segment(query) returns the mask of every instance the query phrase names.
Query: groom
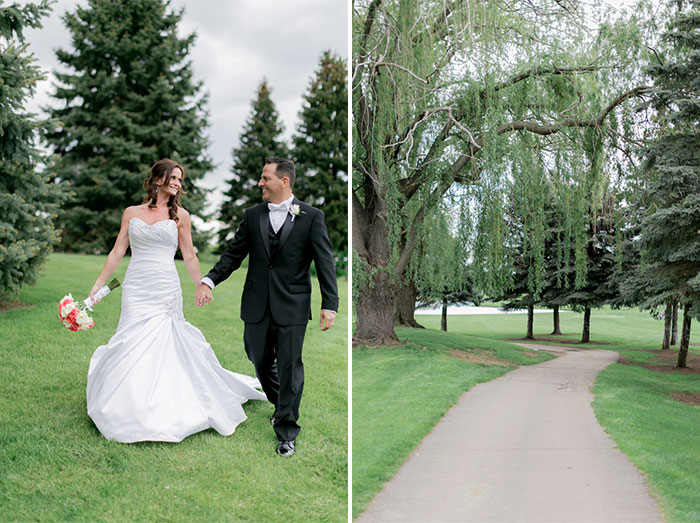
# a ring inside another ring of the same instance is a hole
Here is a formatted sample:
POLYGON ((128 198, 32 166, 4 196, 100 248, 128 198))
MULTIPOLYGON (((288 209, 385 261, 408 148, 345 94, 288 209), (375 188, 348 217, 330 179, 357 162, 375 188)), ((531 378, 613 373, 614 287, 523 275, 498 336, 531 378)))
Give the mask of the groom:
POLYGON ((304 379, 302 348, 307 323, 311 318, 311 296, 310 263, 314 261, 322 297, 320 324, 322 332, 333 326, 338 306, 338 296, 333 255, 322 211, 300 201, 292 195, 295 178, 295 167, 291 161, 280 158, 267 158, 258 186, 262 189, 263 203, 245 210, 241 224, 232 241, 214 267, 201 281, 196 292, 196 305, 201 306, 212 301, 212 289, 227 278, 249 256, 248 268, 242 296, 241 317, 245 324, 244 333, 245 350, 255 369, 267 398, 276 407, 271 420, 278 438, 277 453, 284 457, 294 455, 296 437, 300 430, 298 419, 304 379))

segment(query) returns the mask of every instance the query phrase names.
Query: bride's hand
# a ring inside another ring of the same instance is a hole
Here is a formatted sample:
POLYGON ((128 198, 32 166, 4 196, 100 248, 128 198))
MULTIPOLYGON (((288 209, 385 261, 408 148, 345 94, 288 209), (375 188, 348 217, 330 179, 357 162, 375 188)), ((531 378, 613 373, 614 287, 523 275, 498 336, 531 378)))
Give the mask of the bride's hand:
POLYGON ((208 285, 200 283, 196 289, 195 298, 195 303, 197 307, 201 307, 207 304, 213 300, 212 292, 208 285))
POLYGON ((90 299, 94 302, 92 303, 97 303, 101 300, 96 300, 95 295, 97 291, 99 291, 102 286, 103 285, 98 285, 97 281, 91 290, 89 294, 90 299))

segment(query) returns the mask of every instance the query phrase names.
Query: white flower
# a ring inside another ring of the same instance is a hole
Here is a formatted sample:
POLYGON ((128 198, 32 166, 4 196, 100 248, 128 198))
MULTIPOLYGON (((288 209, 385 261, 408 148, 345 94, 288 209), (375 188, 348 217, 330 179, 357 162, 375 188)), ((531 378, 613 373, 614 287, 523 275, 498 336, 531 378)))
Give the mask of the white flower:
POLYGON ((292 215, 292 221, 294 221, 294 218, 302 213, 300 206, 301 205, 296 204, 292 204, 290 207, 289 211, 292 215))

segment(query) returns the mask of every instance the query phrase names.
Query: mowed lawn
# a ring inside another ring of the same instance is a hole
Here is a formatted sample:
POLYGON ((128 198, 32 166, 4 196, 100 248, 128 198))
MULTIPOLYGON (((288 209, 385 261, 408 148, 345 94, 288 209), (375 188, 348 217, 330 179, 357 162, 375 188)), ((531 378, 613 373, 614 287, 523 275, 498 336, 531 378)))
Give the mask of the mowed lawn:
MULTIPOLYGON (((611 365, 601 372, 593 388, 595 395, 593 407, 599 422, 646 477, 668 521, 700 521, 700 439, 697 434, 700 423, 700 409, 696 403, 700 397, 700 352, 692 346, 689 359, 690 371, 674 370, 677 346, 666 354, 659 352, 664 323, 639 310, 593 310, 590 344, 579 345, 583 315, 568 311, 561 312, 562 336, 550 337, 553 315, 541 312, 535 315, 535 335, 541 343, 572 343, 579 348, 615 350, 622 355, 621 363, 611 365)), ((423 437, 456 401, 460 394, 476 383, 499 376, 510 368, 461 360, 455 348, 480 353, 487 350, 497 357, 506 359, 510 341, 522 341, 526 331, 526 314, 449 316, 447 333, 440 332, 440 316, 415 316, 429 330, 397 329, 400 338, 408 340, 409 344, 378 348, 359 347, 353 350, 353 513, 356 517, 391 477, 423 437), (373 455, 389 456, 382 462, 373 455)), ((700 342, 700 329, 694 339, 700 342)))
MULTIPOLYGON (((115 330, 119 316, 121 292, 119 288, 94 308, 95 329, 75 333, 67 330, 58 322, 57 301, 70 291, 76 299, 84 299, 105 262, 104 256, 53 254, 43 269, 38 285, 23 289, 19 300, 27 306, 0 312, 0 520, 212 521, 347 521, 348 436, 347 279, 339 280, 341 302, 335 328, 322 334, 317 324, 321 296, 314 281, 313 320, 307 328, 304 356, 306 379, 300 422, 302 426, 295 456, 286 460, 275 455, 276 439, 268 420, 273 408, 268 402, 248 402, 243 406, 249 418, 228 438, 210 430, 195 434, 178 444, 158 443, 121 444, 104 440, 87 415, 85 400, 88 362, 95 348, 107 342, 115 330)), ((242 344, 243 325, 239 318, 240 296, 246 269, 242 268, 215 290, 213 303, 199 310, 194 305, 194 285, 181 261, 176 262, 183 286, 185 318, 204 333, 225 368, 253 375, 253 366, 246 358, 242 344)), ((125 257, 114 275, 122 278, 129 260, 125 257)), ((201 260, 204 274, 211 267, 214 257, 201 260)))

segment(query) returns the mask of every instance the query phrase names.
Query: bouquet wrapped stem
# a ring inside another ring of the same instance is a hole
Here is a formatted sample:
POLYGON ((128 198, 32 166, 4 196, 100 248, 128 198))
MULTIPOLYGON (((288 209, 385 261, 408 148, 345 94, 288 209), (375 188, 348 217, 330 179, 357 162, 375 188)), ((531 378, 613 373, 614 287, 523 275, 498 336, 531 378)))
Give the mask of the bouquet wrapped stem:
POLYGON ((92 311, 92 307, 99 301, 114 289, 121 285, 119 280, 115 278, 111 282, 100 289, 95 295, 96 301, 94 301, 89 297, 82 301, 75 302, 71 294, 66 295, 59 303, 59 316, 63 324, 71 331, 85 330, 94 327, 94 320, 87 314, 86 309, 92 311))
POLYGON ((91 312, 93 306, 103 298, 108 295, 111 291, 120 286, 120 283, 118 279, 114 278, 110 283, 104 286, 95 293, 95 303, 89 296, 82 302, 91 312))

